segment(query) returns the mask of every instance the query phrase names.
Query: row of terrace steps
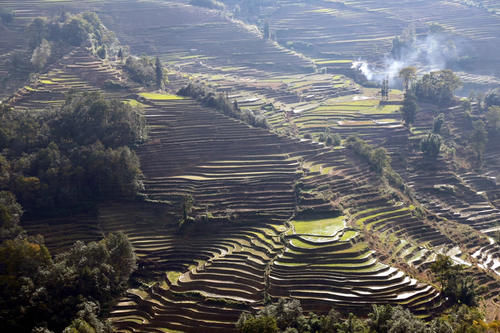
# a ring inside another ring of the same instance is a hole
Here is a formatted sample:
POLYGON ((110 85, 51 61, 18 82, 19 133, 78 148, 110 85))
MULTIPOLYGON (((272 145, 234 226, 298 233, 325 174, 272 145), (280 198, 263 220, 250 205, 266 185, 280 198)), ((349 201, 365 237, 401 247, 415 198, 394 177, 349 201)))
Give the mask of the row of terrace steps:
POLYGON ((21 226, 27 231, 29 235, 40 235, 44 236, 45 244, 52 253, 60 253, 69 248, 77 241, 88 242, 102 240, 103 234, 97 222, 97 217, 90 215, 74 215, 74 216, 58 218, 34 219, 23 220, 21 226))
MULTIPOLYGON (((230 253, 210 260, 206 263, 200 265, 180 276, 177 284, 171 287, 173 291, 182 292, 195 290, 207 296, 224 298, 251 303, 261 302, 264 297, 266 269, 271 259, 284 247, 278 243, 279 235, 275 229, 269 229, 263 224, 260 228, 257 224, 255 227, 246 227, 246 237, 239 236, 239 246, 230 253)), ((237 235, 241 231, 234 227, 227 227, 224 232, 237 235)))
POLYGON ((298 159, 299 155, 311 155, 322 147, 318 146, 311 150, 311 146, 282 138, 261 129, 252 128, 245 124, 226 117, 210 109, 202 107, 194 101, 188 99, 162 102, 155 102, 153 106, 146 109, 146 117, 150 135, 150 141, 140 147, 138 152, 145 177, 146 194, 153 200, 164 200, 172 193, 180 195, 192 194, 196 206, 199 202, 199 209, 223 214, 227 210, 239 212, 259 211, 275 213, 281 216, 289 215, 293 212, 295 199, 293 185, 300 175, 298 159))
POLYGON ((347 149, 337 149, 327 153, 320 154, 317 158, 313 158, 311 162, 321 161, 321 165, 334 167, 329 175, 316 175, 303 180, 306 189, 312 189, 327 185, 329 190, 336 194, 351 207, 351 214, 356 216, 355 222, 363 217, 363 223, 385 229, 390 228, 399 237, 409 236, 417 242, 429 243, 436 246, 449 242, 437 229, 410 214, 409 207, 391 202, 380 193, 378 187, 371 184, 377 184, 378 181, 365 163, 361 162, 360 165, 356 165, 345 157, 347 149), (360 215, 356 214, 367 210, 367 213, 360 215))
MULTIPOLYGON (((9 103, 21 110, 35 110, 61 106, 64 102, 66 93, 73 89, 80 92, 91 92, 100 91, 106 81, 125 82, 120 71, 110 64, 106 63, 92 55, 84 47, 73 49, 70 53, 65 56, 58 62, 50 67, 46 74, 41 75, 38 81, 31 85, 20 89, 9 99, 9 103)), ((120 97, 126 93, 118 91, 106 93, 106 97, 120 97)))
POLYGON ((146 291, 140 290, 129 290, 127 296, 122 298, 114 308, 110 315, 110 319, 114 328, 118 332, 153 332, 164 333, 165 329, 186 332, 235 332, 235 323, 243 311, 248 311, 250 307, 243 303, 227 302, 201 297, 197 294, 179 293, 174 292, 167 287, 156 285, 146 291))
POLYGON ((333 306, 355 312, 361 311, 372 303, 384 303, 401 304, 406 306, 416 313, 423 314, 428 314, 429 310, 440 305, 439 293, 431 287, 420 284, 415 280, 408 277, 401 271, 379 263, 364 243, 357 242, 357 236, 348 241, 328 240, 324 237, 315 237, 323 240, 315 242, 298 235, 288 236, 290 241, 286 252, 273 263, 270 279, 271 283, 270 293, 274 296, 290 296, 300 299, 305 310, 326 313, 333 306))
POLYGON ((310 71, 313 65, 307 60, 269 41, 263 39, 240 23, 234 22, 214 11, 182 4, 131 2, 128 6, 116 5, 112 3, 103 4, 103 9, 113 20, 104 18, 106 25, 115 32, 124 43, 130 46, 133 53, 139 54, 143 53, 162 56, 163 60, 174 60, 184 71, 207 72, 215 67, 223 69, 229 66, 237 75, 255 74, 254 69, 261 70, 296 72, 310 71), (179 55, 188 56, 184 60, 179 55), (214 39, 220 43, 213 43, 214 39))

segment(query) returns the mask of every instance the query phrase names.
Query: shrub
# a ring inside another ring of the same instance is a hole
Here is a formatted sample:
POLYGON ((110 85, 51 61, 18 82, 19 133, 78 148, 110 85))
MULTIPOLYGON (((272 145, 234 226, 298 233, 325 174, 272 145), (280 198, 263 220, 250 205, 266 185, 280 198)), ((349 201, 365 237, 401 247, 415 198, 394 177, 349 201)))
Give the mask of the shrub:
POLYGON ((434 118, 433 123, 433 133, 438 134, 440 133, 442 126, 445 120, 445 117, 443 113, 441 113, 436 117, 434 118))
POLYGON ((428 134, 428 136, 421 141, 421 149, 425 157, 432 158, 436 158, 439 154, 441 146, 441 137, 437 134, 428 134))

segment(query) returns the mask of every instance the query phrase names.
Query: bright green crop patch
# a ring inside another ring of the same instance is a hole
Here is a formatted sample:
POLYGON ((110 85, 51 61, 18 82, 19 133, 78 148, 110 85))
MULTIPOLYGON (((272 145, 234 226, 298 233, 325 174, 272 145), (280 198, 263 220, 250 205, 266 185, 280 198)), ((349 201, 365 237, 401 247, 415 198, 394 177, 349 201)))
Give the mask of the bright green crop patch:
POLYGON ((358 233, 355 231, 350 230, 345 232, 341 239, 343 241, 347 241, 355 237, 358 233))
POLYGON ((139 95, 147 99, 154 100, 178 100, 185 99, 181 96, 169 94, 148 93, 140 93, 139 95))
POLYGON ((331 236, 336 232, 344 227, 344 222, 345 216, 341 216, 333 218, 318 219, 310 220, 297 220, 292 222, 293 225, 297 234, 306 234, 327 236, 331 236))
POLYGON ((179 278, 182 274, 181 272, 174 271, 170 271, 167 273, 167 277, 169 281, 173 284, 176 284, 179 278))
POLYGON ((411 206, 410 208, 406 207, 403 207, 403 208, 391 211, 386 211, 364 217, 357 220, 357 224, 360 225, 364 223, 366 221, 370 219, 374 219, 378 217, 395 213, 399 213, 404 212, 411 210, 411 206))

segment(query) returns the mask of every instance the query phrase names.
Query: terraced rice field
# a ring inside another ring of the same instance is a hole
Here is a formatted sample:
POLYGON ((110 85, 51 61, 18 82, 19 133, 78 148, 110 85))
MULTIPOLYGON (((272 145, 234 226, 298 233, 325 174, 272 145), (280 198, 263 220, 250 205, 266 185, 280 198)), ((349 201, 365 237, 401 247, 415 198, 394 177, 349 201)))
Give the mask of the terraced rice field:
MULTIPOLYGON (((498 147, 491 143, 484 158, 489 162, 483 174, 454 168, 442 158, 435 169, 429 168, 413 145, 418 136, 432 126, 432 108, 424 106, 413 133, 402 126, 399 112, 400 93, 394 93, 390 105, 380 105, 373 90, 363 89, 342 75, 355 57, 380 53, 406 25, 394 14, 411 15, 398 9, 395 1, 384 2, 384 8, 379 8, 376 1, 295 3, 281 0, 282 7, 271 14, 270 26, 280 41, 303 41, 316 45, 318 67, 328 67, 328 74, 308 73, 311 61, 263 39, 243 25, 220 16, 217 12, 176 3, 125 0, 118 2, 82 2, 82 6, 95 7, 118 36, 136 54, 158 55, 171 66, 169 87, 177 89, 192 77, 209 82, 216 91, 224 93, 241 107, 265 115, 272 131, 254 128, 179 96, 138 91, 135 87, 105 94, 144 107, 150 139, 137 150, 144 175, 144 203, 116 202, 101 204, 96 217, 75 217, 70 235, 59 232, 68 222, 59 220, 26 222, 29 233, 42 232, 51 248, 65 249, 74 239, 95 240, 107 232, 121 230, 127 234, 139 258, 139 275, 147 285, 128 291, 110 314, 114 327, 121 332, 232 332, 240 312, 259 309, 267 297, 291 296, 300 299, 306 311, 327 312, 333 306, 362 314, 373 303, 403 304, 422 316, 439 311, 442 299, 437 291, 404 272, 422 273, 440 252, 450 255, 455 262, 476 265, 471 269, 477 281, 489 287, 487 298, 498 294, 499 246, 489 237, 498 229, 500 193, 496 181, 500 168, 498 147), (342 146, 331 149, 313 141, 296 139, 310 133, 314 139, 327 130, 342 136, 357 135, 374 145, 386 147, 393 157, 393 167, 415 193, 414 203, 388 190, 371 168, 342 146), (193 197, 192 217, 198 219, 196 224, 179 229, 183 199, 193 197), (462 225, 468 227, 465 239, 457 238, 456 228, 462 225), (396 154, 402 154, 408 159, 404 164, 396 154), (290 133, 295 139, 275 134, 290 133)), ((24 86, 9 102, 20 110, 39 110, 60 105, 70 88, 86 91, 103 90, 105 80, 124 81, 118 65, 97 60, 82 49, 75 49, 33 84, 24 86)), ((490 38, 497 20, 482 12, 490 27, 472 26, 474 17, 463 23, 458 18, 464 7, 460 4, 437 1, 435 12, 425 14, 422 23, 430 23, 446 13, 446 25, 468 38, 478 38, 479 47, 490 38)), ((25 2, 19 10, 28 18, 36 14, 26 8, 41 2, 25 2)), ((427 0, 404 4, 421 11, 427 0)))
POLYGON ((439 23, 460 40, 461 48, 474 55, 481 55, 468 68, 474 68, 473 73, 490 75, 493 71, 498 78, 498 60, 493 55, 498 53, 497 33, 500 22, 500 17, 493 11, 470 7, 459 1, 399 1, 393 0, 380 2, 371 0, 353 1, 315 1, 304 3, 289 0, 279 1, 279 5, 266 11, 265 15, 270 23, 270 29, 275 32, 278 41, 283 44, 300 42, 311 47, 303 49, 317 59, 319 64, 330 59, 343 60, 347 59, 355 60, 359 58, 376 60, 390 51, 392 39, 401 33, 411 22, 415 25, 418 33, 425 31, 430 24, 439 23))
POLYGON ((64 103, 66 94, 71 90, 82 92, 90 92, 99 91, 103 92, 110 97, 120 98, 132 92, 130 91, 113 91, 105 92, 104 85, 106 81, 121 82, 126 82, 120 70, 108 63, 103 61, 92 55, 84 48, 76 48, 59 61, 48 69, 47 73, 40 75, 39 79, 33 83, 25 86, 8 99, 8 103, 12 105, 18 110, 43 110, 49 108, 58 108, 64 103))
POLYGON ((334 305, 345 310, 358 312, 366 309, 369 304, 378 303, 399 303, 410 307, 414 312, 427 313, 431 309, 440 304, 438 293, 432 287, 420 284, 415 280, 408 277, 401 271, 379 263, 365 244, 359 241, 359 234, 354 231, 350 233, 344 229, 330 237, 318 235, 312 240, 301 235, 289 236, 289 244, 285 252, 275 260, 271 268, 270 281, 271 294, 278 296, 298 298, 305 310, 321 311, 325 313, 334 305))
POLYGON ((198 326, 207 331, 232 331, 239 312, 262 306, 265 295, 273 297, 292 296, 300 298, 307 310, 326 312, 333 306, 344 305, 350 300, 365 297, 367 301, 351 305, 353 310, 362 311, 370 301, 405 304, 424 315, 423 306, 440 306, 439 295, 435 289, 418 283, 400 271, 378 262, 361 238, 359 231, 345 227, 345 216, 335 217, 333 208, 326 201, 304 200, 303 204, 330 212, 331 219, 295 219, 294 230, 305 234, 290 234, 291 229, 284 222, 294 214, 295 198, 293 184, 300 177, 298 158, 310 163, 329 151, 320 146, 285 139, 227 118, 188 99, 150 99, 146 114, 151 132, 150 139, 139 151, 145 176, 146 194, 150 200, 173 203, 172 197, 189 193, 193 196, 196 208, 193 214, 212 216, 210 220, 186 234, 176 232, 176 222, 145 216, 144 210, 117 206, 100 208, 100 222, 104 230, 125 230, 147 270, 164 274, 164 281, 144 291, 132 290, 117 306, 111 315, 114 325, 121 331, 155 331, 164 328, 195 332, 198 326), (302 281, 309 279, 308 274, 316 275, 316 279, 306 286, 302 281), (217 308, 210 308, 210 302, 224 305, 217 308))
POLYGON ((220 73, 229 72, 241 75, 268 75, 261 71, 295 73, 312 72, 312 62, 262 38, 258 32, 250 30, 239 22, 232 21, 213 11, 185 5, 178 2, 144 2, 128 1, 127 6, 108 1, 101 9, 104 21, 109 28, 117 33, 120 40, 125 44, 130 45, 133 54, 142 54, 157 55, 186 72, 215 72, 220 73))
POLYGON ((150 199, 167 201, 173 196, 193 195, 196 210, 195 215, 209 212, 214 216, 221 217, 256 212, 262 216, 267 215, 285 218, 294 211, 294 184, 298 176, 298 163, 290 144, 282 139, 263 130, 253 129, 242 123, 237 122, 215 112, 200 108, 198 104, 190 100, 154 100, 153 106, 146 108, 146 117, 150 128, 149 133, 151 140, 139 152, 142 162, 142 169, 146 177, 145 181, 146 193, 150 199))

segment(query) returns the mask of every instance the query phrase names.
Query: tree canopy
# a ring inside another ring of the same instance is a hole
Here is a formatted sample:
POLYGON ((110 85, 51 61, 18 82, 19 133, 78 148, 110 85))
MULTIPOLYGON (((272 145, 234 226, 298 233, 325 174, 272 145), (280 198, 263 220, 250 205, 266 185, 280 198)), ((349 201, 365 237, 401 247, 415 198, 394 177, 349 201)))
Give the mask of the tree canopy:
POLYGON ((31 332, 36 326, 43 326, 51 330, 60 332, 71 323, 72 318, 77 318, 71 325, 74 329, 87 325, 95 329, 99 326, 105 327, 96 317, 100 306, 106 306, 125 289, 130 275, 136 268, 135 257, 130 244, 123 233, 109 235, 99 242, 92 242, 88 244, 77 242, 67 251, 53 258, 40 239, 28 239, 20 238, 4 241, 0 246, 0 307, 0 318, 4 330, 11 332, 31 332))
POLYGON ((133 197, 141 186, 139 179, 140 175, 139 160, 131 148, 145 137, 144 121, 140 111, 118 101, 105 99, 102 95, 95 93, 88 94, 71 94, 61 109, 55 112, 30 113, 16 112, 4 105, 0 110, 0 147, 5 155, 0 155, 0 190, 10 190, 28 213, 36 211, 39 216, 48 213, 63 212, 67 209, 87 209, 89 204, 103 198, 112 198, 133 197))
POLYGON ((459 88, 462 84, 459 78, 450 70, 441 70, 425 74, 415 85, 415 92, 417 97, 441 105, 446 105, 450 103, 454 100, 454 91, 459 88))

